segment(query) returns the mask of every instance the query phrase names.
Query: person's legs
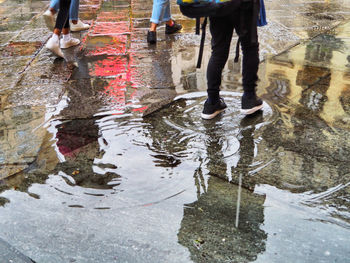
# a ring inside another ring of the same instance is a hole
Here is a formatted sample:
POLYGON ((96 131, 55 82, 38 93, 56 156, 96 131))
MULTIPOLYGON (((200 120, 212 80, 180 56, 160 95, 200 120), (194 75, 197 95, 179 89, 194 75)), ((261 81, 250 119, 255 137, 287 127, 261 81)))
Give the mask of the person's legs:
POLYGON ((170 3, 170 0, 168 0, 163 7, 164 10, 163 15, 161 22, 169 22, 171 19, 170 3))
POLYGON ((69 11, 71 0, 60 0, 60 9, 57 16, 55 26, 54 33, 58 35, 60 35, 61 32, 63 28, 67 28, 69 29, 69 22, 67 27, 67 22, 69 19, 69 11))
POLYGON ((257 76, 259 65, 259 44, 258 42, 254 43, 251 42, 250 37, 250 32, 248 31, 246 35, 241 38, 241 44, 243 55, 242 71, 243 81, 243 88, 245 93, 248 94, 255 94, 255 90, 256 84, 258 80, 258 74, 257 76))
POLYGON ((80 4, 79 0, 71 0, 70 10, 69 14, 70 18, 70 30, 74 32, 79 31, 86 30, 90 28, 90 25, 88 24, 83 23, 78 17, 79 13, 79 4, 80 4))
POLYGON ((59 0, 51 0, 49 10, 54 14, 58 12, 59 10, 59 6, 60 8, 59 4, 59 0))
MULTIPOLYGON (((251 114, 255 112, 263 107, 263 102, 256 95, 256 88, 258 79, 259 59, 259 47, 257 31, 254 29, 254 36, 252 36, 252 30, 257 26, 256 24, 252 25, 252 20, 248 15, 244 22, 246 27, 244 27, 247 31, 241 38, 241 45, 243 54, 242 71, 243 83, 243 87, 244 93, 242 97, 242 112, 246 114, 251 114), (256 41, 251 41, 253 37, 256 41)), ((239 33, 240 24, 239 26, 239 22, 236 27, 236 31, 239 33)))
POLYGON ((72 38, 70 34, 70 25, 69 16, 65 24, 63 29, 62 30, 62 38, 60 41, 60 47, 63 48, 68 48, 80 44, 80 40, 75 38, 72 38))
POLYGON ((69 22, 69 11, 71 0, 60 0, 59 5, 60 3, 60 8, 57 17, 53 34, 46 44, 46 47, 58 56, 63 57, 64 57, 62 51, 60 47, 60 43, 59 38, 62 32, 63 38, 61 42, 61 44, 62 48, 66 48, 75 45, 79 44, 81 42, 77 39, 75 39, 70 37, 69 22))
POLYGON ((150 21, 151 23, 150 28, 147 35, 147 42, 151 44, 155 44, 156 42, 156 34, 157 26, 162 22, 166 22, 166 28, 165 33, 167 34, 171 34, 179 31, 182 27, 181 25, 177 24, 173 21, 171 17, 170 4, 170 0, 154 0, 153 3, 152 15, 150 21))
POLYGON ((182 26, 174 21, 171 17, 170 2, 169 0, 168 3, 169 1, 168 5, 165 6, 164 16, 163 17, 163 21, 166 22, 165 34, 172 34, 177 32, 181 30, 182 28, 182 26))
POLYGON ((79 0, 71 0, 70 8, 69 13, 69 17, 71 21, 76 21, 77 23, 78 19, 79 9, 79 4, 80 4, 79 0))
POLYGON ((159 24, 163 21, 163 19, 165 12, 166 6, 169 5, 169 0, 153 0, 153 6, 151 20, 150 18, 151 23, 158 25, 159 24))
POLYGON ((212 50, 210 59, 208 64, 207 71, 207 87, 208 99, 212 104, 216 103, 219 99, 219 94, 222 76, 222 71, 227 61, 229 55, 230 45, 233 33, 233 26, 228 17, 219 17, 215 18, 210 18, 210 30, 212 37, 212 50))
POLYGON ((52 37, 50 38, 46 44, 46 47, 58 56, 63 58, 64 56, 60 47, 60 43, 59 38, 61 34, 62 30, 65 34, 69 33, 69 21, 67 25, 67 22, 69 18, 69 12, 70 0, 60 0, 59 5, 60 3, 60 8, 57 17, 52 37), (67 27, 68 24, 68 29, 67 27))
POLYGON ((53 31, 55 23, 54 16, 58 11, 59 9, 59 0, 51 0, 49 9, 44 12, 43 17, 46 25, 50 31, 53 31))
POLYGON ((207 71, 207 82, 208 90, 207 88, 208 98, 204 104, 204 107, 201 115, 203 119, 212 119, 226 108, 226 104, 220 96, 219 94, 223 69, 227 61, 229 55, 230 45, 233 33, 233 25, 230 21, 229 16, 224 17, 210 18, 210 30, 212 37, 212 50, 210 59, 208 64, 207 71))

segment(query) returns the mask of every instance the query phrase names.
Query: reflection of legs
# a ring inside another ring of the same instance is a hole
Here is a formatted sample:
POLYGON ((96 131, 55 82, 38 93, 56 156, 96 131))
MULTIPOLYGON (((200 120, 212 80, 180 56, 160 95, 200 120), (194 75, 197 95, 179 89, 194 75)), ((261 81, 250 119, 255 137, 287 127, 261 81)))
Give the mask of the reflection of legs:
POLYGON ((206 121, 203 124, 206 130, 206 138, 205 142, 207 155, 206 162, 206 167, 208 171, 209 175, 215 176, 226 180, 228 179, 227 174, 227 164, 224 155, 223 150, 223 146, 225 142, 221 125, 219 122, 215 122, 215 123, 206 121), (212 128, 215 127, 215 129, 212 128))
POLYGON ((195 170, 194 178, 195 182, 195 185, 197 189, 197 198, 199 198, 201 194, 201 188, 204 193, 206 192, 205 178, 203 176, 202 170, 200 166, 199 168, 195 170))
POLYGON ((241 120, 240 125, 241 129, 239 142, 240 146, 240 155, 239 153, 240 158, 237 164, 236 168, 232 168, 233 173, 232 174, 232 179, 235 183, 239 185, 240 181, 240 177, 244 179, 244 187, 248 189, 253 190, 255 185, 254 177, 248 176, 251 164, 254 162, 254 152, 255 150, 254 133, 256 125, 263 122, 263 116, 262 111, 258 111, 253 114, 246 116, 241 120))

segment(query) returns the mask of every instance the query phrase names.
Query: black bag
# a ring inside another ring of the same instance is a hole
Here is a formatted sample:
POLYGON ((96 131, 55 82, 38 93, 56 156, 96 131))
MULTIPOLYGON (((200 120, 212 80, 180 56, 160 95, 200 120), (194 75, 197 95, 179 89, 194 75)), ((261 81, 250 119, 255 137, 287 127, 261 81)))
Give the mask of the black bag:
MULTIPOLYGON (((207 18, 210 17, 223 17, 231 14, 238 11, 241 21, 245 21, 242 19, 249 13, 252 17, 252 42, 257 42, 256 36, 256 32, 257 22, 260 4, 260 0, 177 0, 177 4, 179 5, 181 13, 187 17, 196 19, 196 34, 199 35, 200 31, 200 18, 204 17, 204 21, 202 25, 202 34, 198 60, 196 68, 200 68, 202 59, 205 39, 206 32, 207 18)), ((236 53, 235 62, 238 62, 239 55, 239 51, 240 39, 247 31, 244 27, 243 23, 241 23, 241 27, 239 39, 237 43, 236 49, 236 53)))

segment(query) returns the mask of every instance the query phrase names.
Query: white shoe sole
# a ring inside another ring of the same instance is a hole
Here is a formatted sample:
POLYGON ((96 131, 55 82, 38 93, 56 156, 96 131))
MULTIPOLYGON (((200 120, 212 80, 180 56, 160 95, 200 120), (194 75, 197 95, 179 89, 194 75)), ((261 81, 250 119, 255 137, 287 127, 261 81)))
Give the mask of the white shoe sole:
POLYGON ((211 114, 207 114, 201 113, 201 116, 202 118, 207 120, 212 119, 225 110, 226 109, 221 109, 223 110, 215 111, 215 112, 211 114))
POLYGON ((241 113, 247 115, 253 114, 254 113, 259 110, 263 108, 263 104, 260 105, 250 109, 244 110, 245 109, 241 109, 241 113))

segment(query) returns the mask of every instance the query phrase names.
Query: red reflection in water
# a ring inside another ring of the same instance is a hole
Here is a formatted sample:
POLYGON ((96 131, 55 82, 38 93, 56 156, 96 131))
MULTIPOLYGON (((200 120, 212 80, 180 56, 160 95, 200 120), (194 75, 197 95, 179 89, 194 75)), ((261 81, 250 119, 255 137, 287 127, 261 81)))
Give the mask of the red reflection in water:
MULTIPOLYGON (((130 107, 131 111, 141 113, 148 108, 146 106, 136 107, 133 103, 138 102, 137 95, 137 85, 138 81, 136 76, 137 74, 135 70, 136 68, 131 66, 133 63, 133 58, 127 49, 127 39, 128 37, 126 33, 133 27, 129 23, 124 21, 124 22, 96 22, 86 42, 88 51, 87 55, 91 56, 104 55, 109 55, 105 58, 94 62, 90 68, 90 76, 102 78, 113 78, 104 89, 104 92, 109 99, 107 99, 113 103, 113 107, 116 112, 115 114, 123 114, 130 107), (93 50, 89 50, 89 46, 93 47, 93 50), (125 54, 122 56, 119 54, 125 54)), ((113 13, 108 14, 113 16, 113 13)))
POLYGON ((124 21, 128 20, 128 14, 124 9, 123 11, 115 12, 100 12, 97 18, 97 21, 100 22, 109 22, 124 21))
POLYGON ((56 136, 57 140, 56 144, 60 152, 66 157, 75 157, 80 151, 81 153, 82 148, 91 143, 97 140, 97 127, 88 121, 87 124, 82 126, 78 124, 75 128, 75 123, 69 123, 66 125, 62 125, 56 129, 58 130, 56 136))
POLYGON ((114 57, 110 56, 112 57, 107 57, 107 58, 96 62, 93 66, 94 68, 90 70, 90 74, 91 76, 102 77, 106 77, 115 76, 126 72, 127 63, 126 60, 128 60, 124 57, 118 56, 114 57))
MULTIPOLYGON (((109 56, 104 59, 98 61, 94 63, 93 68, 90 69, 90 75, 93 76, 105 78, 106 77, 114 77, 104 89, 104 92, 112 103, 114 108, 118 112, 115 114, 124 114, 128 107, 132 108, 134 102, 139 101, 136 99, 137 95, 137 87, 135 83, 137 83, 135 68, 131 66, 132 61, 132 57, 128 56, 109 56)), ((138 108, 133 108, 132 111, 141 113, 148 108, 143 106, 138 108)))
POLYGON ((106 36, 97 36, 91 37, 88 41, 86 50, 87 49, 88 50, 86 54, 88 56, 109 55, 122 55, 126 53, 126 48, 127 36, 123 35, 118 35, 120 36, 112 36, 114 37, 106 36))
POLYGON ((128 31, 129 33, 129 23, 125 22, 127 21, 124 21, 120 22, 96 22, 91 35, 113 35, 126 34, 128 31))

